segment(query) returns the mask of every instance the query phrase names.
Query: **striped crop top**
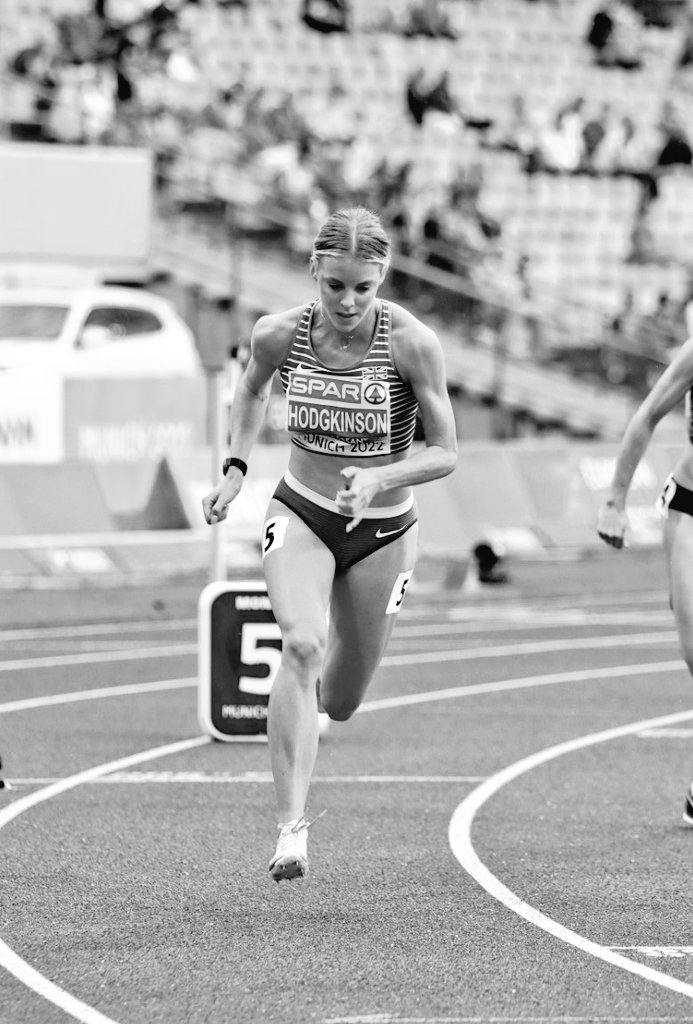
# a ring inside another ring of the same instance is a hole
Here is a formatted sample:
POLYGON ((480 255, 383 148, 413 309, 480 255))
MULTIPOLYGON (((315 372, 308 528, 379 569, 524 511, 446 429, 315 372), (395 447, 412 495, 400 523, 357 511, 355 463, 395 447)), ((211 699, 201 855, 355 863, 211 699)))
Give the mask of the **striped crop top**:
POLYGON ((322 363, 313 349, 310 335, 316 300, 304 308, 290 350, 279 371, 281 381, 287 400, 287 427, 293 443, 307 451, 358 459, 406 451, 413 441, 418 404, 411 386, 398 374, 391 355, 391 320, 389 303, 381 301, 376 331, 367 353, 357 365, 344 369, 331 369, 322 363))

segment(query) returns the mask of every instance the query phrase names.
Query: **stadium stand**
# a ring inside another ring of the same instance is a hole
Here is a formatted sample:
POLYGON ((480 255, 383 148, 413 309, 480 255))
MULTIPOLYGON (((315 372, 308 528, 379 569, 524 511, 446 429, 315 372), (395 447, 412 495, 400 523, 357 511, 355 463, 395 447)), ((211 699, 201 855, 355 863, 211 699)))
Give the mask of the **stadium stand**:
MULTIPOLYGON (((628 332, 636 319, 657 314, 665 295, 682 325, 691 287, 688 248, 693 178, 689 162, 658 164, 676 126, 690 120, 688 4, 656 5, 657 17, 644 4, 619 5, 620 57, 608 63, 587 40, 599 4, 592 0, 449 0, 419 5, 407 0, 349 0, 344 31, 317 31, 305 17, 305 0, 251 0, 247 2, 114 0, 97 6, 81 0, 6 0, 0 44, 5 79, 0 117, 14 137, 146 143, 156 148, 164 226, 183 208, 233 205, 236 227, 256 236, 266 233, 302 256, 324 210, 346 201, 364 201, 383 211, 400 243, 403 260, 456 273, 462 301, 452 301, 452 292, 417 284, 409 264, 399 280, 428 313, 434 305, 468 318, 470 335, 483 344, 509 322, 516 356, 545 363, 569 349, 591 349, 598 373, 605 373, 601 354, 618 332, 621 348, 633 347, 657 369, 664 364, 669 343, 656 324, 645 346, 628 332), (417 124, 407 98, 413 84, 429 105, 417 124)), ((629 383, 623 366, 603 378, 609 383, 629 383)), ((636 393, 652 374, 635 374, 636 393)), ((582 362, 563 360, 579 373, 582 362)))

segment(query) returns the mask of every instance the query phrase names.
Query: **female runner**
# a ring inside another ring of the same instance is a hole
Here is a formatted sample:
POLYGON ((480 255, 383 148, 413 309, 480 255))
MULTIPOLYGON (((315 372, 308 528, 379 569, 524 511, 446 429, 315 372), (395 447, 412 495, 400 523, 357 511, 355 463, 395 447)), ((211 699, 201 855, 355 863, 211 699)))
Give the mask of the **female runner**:
MULTIPOLYGON (((664 519, 664 541, 670 586, 671 604, 683 656, 689 670, 693 675, 693 576, 690 570, 693 563, 693 338, 688 338, 634 414, 624 433, 616 463, 609 497, 599 511, 597 529, 599 536, 608 544, 618 549, 628 546, 629 525, 625 508, 627 497, 635 471, 647 448, 657 425, 685 396, 688 443, 682 451, 658 501, 658 507, 664 519)), ((693 825, 693 783, 688 790, 683 818, 687 824, 693 825)))
POLYGON ((449 474, 456 467, 456 428, 447 390, 442 351, 435 333, 400 306, 377 298, 390 261, 390 242, 376 214, 359 207, 330 214, 315 239, 310 268, 318 290, 317 300, 258 319, 251 336, 251 356, 235 393, 230 418, 231 455, 223 481, 202 500, 207 523, 221 522, 241 488, 251 450, 261 427, 273 375, 278 371, 287 399, 287 424, 292 443, 288 467, 270 502, 264 527, 263 566, 270 602, 282 636, 282 661, 271 691, 268 712, 269 748, 277 802, 279 839, 268 870, 276 881, 305 876, 308 869, 306 803, 318 745, 318 706, 334 720, 346 720, 356 711, 382 657, 414 567, 417 545, 417 515, 411 486, 449 474), (422 422, 425 446, 412 451, 417 412, 422 422))

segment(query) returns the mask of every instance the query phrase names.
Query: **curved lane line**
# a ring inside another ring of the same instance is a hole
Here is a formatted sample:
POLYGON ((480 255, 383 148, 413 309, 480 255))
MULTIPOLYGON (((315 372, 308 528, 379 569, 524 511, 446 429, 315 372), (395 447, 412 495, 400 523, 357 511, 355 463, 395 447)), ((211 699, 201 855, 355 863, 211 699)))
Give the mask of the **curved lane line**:
POLYGON ((368 712, 481 694, 500 692, 558 684, 566 682, 580 682, 639 675, 658 674, 673 671, 679 671, 684 667, 681 659, 671 661, 655 662, 642 664, 609 666, 602 668, 575 670, 474 684, 429 691, 397 697, 376 699, 362 702, 356 713, 368 712))
MULTIPOLYGON (((176 742, 128 756, 91 768, 43 788, 17 801, 0 811, 0 829, 23 813, 39 804, 78 786, 116 771, 124 770, 138 764, 181 752, 211 742, 211 737, 203 736, 176 742)), ((112 1019, 107 1017, 50 981, 24 960, 0 939, 0 967, 5 969, 25 985, 84 1024, 117 1024, 112 1019)))
MULTIPOLYGON (((381 710, 462 697, 569 682, 615 678, 626 675, 643 675, 681 670, 683 662, 679 660, 634 665, 621 665, 589 670, 577 670, 476 684, 472 684, 389 698, 384 698, 366 701, 357 709, 357 713, 381 710)), ((195 687, 198 683, 196 677, 66 692, 0 703, 0 715, 10 713, 84 701, 195 687)), ((400 663, 400 658, 389 664, 386 657, 381 664, 382 668, 397 667, 400 663)))
MULTIPOLYGON (((681 670, 681 660, 642 665, 611 666, 603 669, 575 671, 445 689, 422 694, 364 702, 358 711, 366 712, 504 690, 599 678, 614 678, 618 676, 677 670, 681 670)), ((146 751, 97 766, 47 786, 16 801, 0 811, 0 829, 26 811, 41 803, 82 784, 141 763, 211 742, 211 737, 201 736, 146 751)), ((28 987, 64 1010, 83 1024, 118 1024, 58 987, 33 968, 0 939, 0 965, 28 987)), ((193 686, 197 680, 182 679, 74 692, 10 702, 0 706, 0 714, 62 703, 193 686)), ((673 716, 678 721, 693 716, 693 712, 686 716, 673 716)))
POLYGON ((63 704, 96 699, 102 699, 121 696, 142 694, 160 691, 188 688, 197 684, 197 678, 184 678, 157 681, 138 684, 127 684, 119 686, 96 688, 88 690, 74 691, 4 702, 0 704, 0 714, 4 714, 19 711, 36 709, 63 704))
MULTIPOLYGON (((492 658, 583 649, 593 650, 642 645, 667 645, 677 641, 676 631, 660 631, 655 632, 615 634, 592 638, 570 638, 554 640, 531 641, 500 645, 447 650, 431 650, 423 652, 412 652, 405 655, 386 655, 382 662, 383 666, 444 661, 475 660, 479 658, 492 658)), ((81 665, 189 655, 198 652, 198 643, 182 643, 177 645, 146 648, 93 652, 63 655, 48 655, 40 657, 0 661, 0 672, 12 672, 29 669, 51 668, 61 666, 81 665)), ((407 635, 403 632, 398 639, 405 640, 407 635)))
POLYGON ((148 648, 143 647, 137 650, 118 650, 107 652, 92 652, 79 654, 44 656, 28 659, 16 659, 0 662, 0 672, 6 672, 40 668, 50 668, 58 666, 65 666, 139 660, 190 655, 196 654, 198 649, 197 643, 179 643, 181 644, 148 648))
POLYGON ((675 724, 693 719, 693 709, 638 722, 577 738, 545 749, 518 761, 492 776, 474 790, 456 809, 450 821, 448 837, 453 854, 465 870, 492 896, 527 921, 586 953, 685 996, 693 999, 693 985, 681 981, 645 965, 640 964, 565 927, 525 902, 500 881, 481 861, 474 850, 471 839, 471 827, 477 811, 499 790, 522 775, 554 759, 595 744, 607 742, 647 729, 675 724))

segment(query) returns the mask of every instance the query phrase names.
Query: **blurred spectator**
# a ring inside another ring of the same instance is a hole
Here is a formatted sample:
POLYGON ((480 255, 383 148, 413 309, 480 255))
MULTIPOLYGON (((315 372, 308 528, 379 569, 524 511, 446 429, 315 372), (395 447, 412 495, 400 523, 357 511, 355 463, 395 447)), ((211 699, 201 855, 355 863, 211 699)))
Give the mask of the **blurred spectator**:
POLYGON ((582 127, 582 152, 580 164, 580 169, 588 171, 596 171, 596 160, 598 152, 606 137, 611 117, 611 106, 607 103, 603 103, 592 115, 586 118, 582 127))
POLYGON ((657 128, 659 135, 659 143, 655 150, 653 161, 643 178, 645 185, 642 210, 646 209, 649 203, 657 199, 659 192, 659 180, 673 166, 691 166, 693 162, 693 151, 690 144, 688 134, 673 104, 667 100, 664 104, 657 128))
POLYGON ((409 112, 416 124, 421 125, 427 112, 435 110, 462 120, 463 116, 456 99, 451 94, 449 70, 444 70, 437 78, 430 80, 424 67, 419 67, 411 76, 407 83, 406 99, 409 112))
POLYGON ((607 122, 605 134, 592 158, 592 165, 598 173, 621 173, 641 176, 648 172, 656 156, 657 137, 655 132, 636 125, 635 121, 628 114, 618 118, 610 117, 607 122))
POLYGON ((102 65, 85 65, 81 93, 81 107, 83 114, 83 141, 88 144, 102 144, 108 142, 108 133, 114 121, 115 109, 115 85, 113 73, 102 65))
POLYGON ((510 105, 504 117, 494 122, 485 140, 485 144, 491 148, 499 148, 517 152, 525 156, 535 151, 538 141, 538 125, 535 117, 528 111, 525 98, 521 93, 514 93, 511 99, 510 105))
POLYGON ((371 202, 373 206, 382 212, 384 216, 394 224, 396 219, 401 217, 400 226, 406 221, 409 231, 409 215, 404 213, 405 204, 404 199, 407 190, 412 167, 411 161, 406 161, 398 164, 391 162, 387 155, 380 159, 374 168, 371 177, 371 202))
POLYGON ((596 63, 604 67, 618 67, 630 70, 641 66, 643 53, 642 20, 634 11, 630 5, 619 0, 607 0, 607 2, 595 12, 586 39, 587 43, 593 48, 596 63))
POLYGON ((677 66, 681 69, 689 67, 693 64, 693 13, 689 9, 685 36, 677 66))
POLYGON ((178 84, 191 87, 200 84, 203 77, 201 68, 196 58, 190 39, 184 34, 177 32, 169 34, 167 41, 167 54, 165 62, 165 72, 172 81, 178 84))
POLYGON ((690 145, 687 131, 672 102, 666 101, 662 110, 662 114, 659 124, 659 129, 663 137, 663 144, 655 160, 655 167, 665 168, 674 165, 683 165, 690 166, 693 159, 693 153, 690 145))
POLYGON ((407 37, 423 36, 431 38, 442 37, 455 40, 457 35, 450 22, 446 12, 442 9, 439 0, 422 0, 410 6, 408 14, 408 19, 402 30, 403 35, 407 37))
POLYGON ((613 4, 608 2, 603 6, 598 8, 594 13, 586 39, 587 43, 591 46, 598 60, 611 44, 614 30, 614 19, 612 15, 613 4))
POLYGON ((410 114, 415 123, 419 125, 423 123, 424 116, 427 109, 427 102, 428 90, 425 85, 426 79, 426 72, 423 67, 419 67, 409 78, 406 85, 406 94, 407 106, 410 114))
POLYGON ((642 17, 644 25, 662 28, 669 28, 684 24, 690 12, 690 5, 688 0, 630 0, 634 9, 642 17))
POLYGON ((452 210, 461 209, 476 212, 478 202, 483 186, 483 163, 475 161, 458 166, 449 184, 449 203, 452 210))
POLYGON ((177 24, 178 12, 182 0, 161 0, 142 17, 141 21, 149 26, 149 48, 156 50, 165 37, 167 32, 177 24))
POLYGON ((303 5, 302 20, 309 27, 322 33, 341 32, 349 32, 349 6, 346 0, 304 0, 303 5))
POLYGON ((452 239, 447 236, 444 226, 446 209, 432 207, 429 211, 424 222, 422 232, 423 237, 422 252, 424 261, 427 265, 446 272, 452 273, 458 270, 458 251, 452 239))
POLYGON ((642 19, 628 3, 618 2, 615 9, 614 54, 613 65, 628 70, 639 68, 642 64, 644 50, 643 23, 642 19))
POLYGON ((578 97, 559 110, 553 119, 544 129, 540 130, 538 144, 530 163, 528 170, 545 170, 557 172, 575 172, 580 166, 583 154, 583 134, 585 121, 583 115, 584 101, 583 97, 578 97))

